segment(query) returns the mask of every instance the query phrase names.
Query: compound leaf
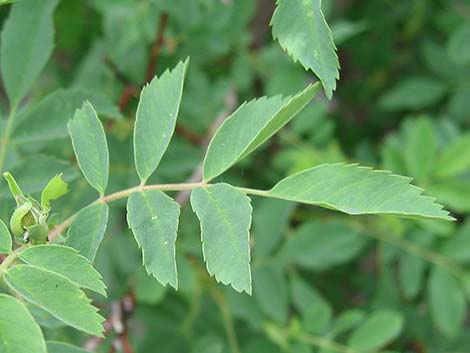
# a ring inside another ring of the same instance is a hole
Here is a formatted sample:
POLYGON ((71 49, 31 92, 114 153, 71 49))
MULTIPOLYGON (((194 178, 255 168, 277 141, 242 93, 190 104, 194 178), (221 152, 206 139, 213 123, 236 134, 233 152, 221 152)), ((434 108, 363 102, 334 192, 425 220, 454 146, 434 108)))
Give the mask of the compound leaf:
POLYGON ((336 80, 339 79, 339 64, 335 46, 331 32, 326 22, 321 9, 321 0, 300 0, 296 1, 282 0, 278 0, 276 9, 271 22, 272 26, 273 37, 278 40, 282 48, 287 51, 294 61, 299 61, 306 70, 312 70, 318 77, 321 81, 328 99, 331 99, 333 92, 336 88, 336 80))
POLYGON ((11 252, 12 248, 12 238, 8 228, 2 220, 0 220, 0 254, 7 254, 11 252))
POLYGON ((211 186, 197 188, 191 192, 191 205, 201 223, 201 234, 203 253, 208 272, 223 284, 231 284, 233 288, 240 292, 245 291, 251 295, 250 247, 249 242, 249 232, 252 210, 250 199, 242 192, 227 184, 216 184, 211 186))
POLYGON ((128 200, 127 207, 127 220, 137 242, 142 249, 143 261, 148 273, 152 275, 164 286, 168 283, 176 289, 178 285, 175 255, 175 245, 180 212, 179 205, 164 193, 158 190, 151 190, 151 191, 132 193, 128 200))

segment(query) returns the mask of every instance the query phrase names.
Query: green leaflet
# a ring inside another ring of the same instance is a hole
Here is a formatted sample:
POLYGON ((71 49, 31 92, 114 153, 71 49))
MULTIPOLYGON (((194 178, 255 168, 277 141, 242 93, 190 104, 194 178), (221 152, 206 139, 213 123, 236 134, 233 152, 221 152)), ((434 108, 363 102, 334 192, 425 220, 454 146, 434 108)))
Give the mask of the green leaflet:
POLYGON ((102 323, 104 320, 97 312, 98 310, 90 304, 90 299, 88 299, 83 291, 63 276, 47 270, 42 269, 38 267, 29 265, 17 265, 7 270, 4 275, 4 279, 8 286, 27 300, 45 310, 68 325, 93 335, 102 336, 103 328, 102 323))
POLYGON ((411 179, 393 174, 389 172, 351 164, 323 164, 290 176, 282 180, 267 192, 267 196, 285 199, 323 207, 354 215, 365 214, 390 214, 409 217, 424 218, 434 218, 446 220, 454 220, 447 211, 443 210, 441 205, 435 203, 433 198, 421 195, 423 190, 420 188, 410 184, 411 179))
POLYGON ((399 81, 397 85, 393 87, 380 98, 379 105, 383 109, 391 111, 398 111, 404 109, 420 109, 436 103, 445 95, 447 88, 445 84, 441 80, 430 77, 409 77, 403 80, 399 81))
POLYGON ((23 303, 11 296, 4 294, 0 294, 0 352, 9 353, 45 353, 47 352, 43 335, 41 329, 23 303))
POLYGON ((311 285, 297 276, 290 281, 290 296, 292 299, 292 303, 301 315, 304 327, 309 327, 309 330, 318 333, 323 333, 330 328, 333 315, 333 310, 331 306, 321 294, 311 285))
POLYGON ((209 145, 204 161, 204 180, 208 181, 218 176, 252 152, 272 136, 288 122, 309 103, 319 89, 319 84, 315 84, 309 86, 305 89, 294 96, 284 98, 280 96, 275 96, 271 98, 261 98, 242 105, 223 123, 214 136, 209 145))
POLYGON ((66 183, 62 180, 62 173, 52 178, 43 190, 41 196, 41 204, 44 210, 50 210, 50 201, 55 200, 66 194, 68 191, 68 187, 66 183))
POLYGON ((75 110, 81 107, 84 101, 88 100, 96 110, 97 114, 101 116, 111 117, 117 119, 121 118, 121 114, 115 105, 106 97, 94 92, 72 89, 64 90, 60 89, 46 96, 39 102, 26 109, 19 112, 15 119, 12 135, 12 141, 18 144, 30 143, 47 141, 65 138, 68 136, 67 125, 67 121, 74 114, 75 110))
POLYGON ((137 302, 142 303, 153 305, 158 303, 163 300, 167 291, 167 288, 163 286, 145 271, 143 267, 139 267, 137 270, 136 277, 135 294, 137 302))
POLYGON ((4 222, 0 219, 0 254, 7 254, 11 252, 12 248, 12 240, 11 235, 8 228, 4 222))
POLYGON ((296 1, 282 0, 277 0, 277 7, 271 20, 273 37, 278 40, 283 49, 287 51, 294 61, 299 61, 306 70, 310 69, 318 76, 322 83, 326 96, 331 100, 333 92, 336 88, 336 80, 339 79, 339 64, 335 46, 331 32, 326 22, 321 9, 321 0, 300 0, 296 1))
MULTIPOLYGON (((63 173, 63 178, 67 183, 78 177, 78 173, 76 169, 72 167, 68 161, 59 160, 52 156, 34 154, 17 162, 10 171, 15 177, 25 194, 40 193, 50 180, 52 174, 54 175, 63 173)), ((0 199, 5 198, 9 198, 11 194, 4 183, 0 183, 0 199)))
POLYGON ((404 161, 410 176, 414 177, 420 182, 424 182, 433 166, 438 147, 438 143, 432 123, 429 119, 424 118, 420 118, 415 120, 407 134, 403 148, 404 152, 404 161), (422 147, 426 145, 426 149, 422 147))
POLYGON ((1 70, 4 83, 11 105, 16 106, 27 93, 37 78, 51 55, 53 48, 53 38, 54 34, 52 16, 58 0, 43 0, 41 1, 20 1, 12 6, 8 19, 5 23, 1 38, 1 70))
POLYGON ((433 168, 434 173, 437 177, 441 178, 454 177, 470 169, 470 133, 465 133, 450 143, 443 151, 434 163, 433 168))
POLYGON ((68 231, 68 235, 64 244, 75 249, 93 263, 95 257, 104 235, 107 225, 109 213, 109 208, 107 204, 103 203, 95 203, 82 209, 73 221, 68 231))
POLYGON ((465 295, 457 279, 451 274, 442 268, 435 266, 432 270, 429 280, 428 286, 430 309, 433 321, 443 334, 451 339, 456 337, 461 331, 465 316, 466 306, 465 295))
POLYGON ((464 23, 455 29, 452 33, 447 46, 448 52, 451 59, 456 63, 461 65, 470 64, 470 45, 468 39, 470 35, 470 25, 468 21, 464 21, 464 23))
POLYGON ((164 286, 168 283, 176 289, 178 287, 177 274, 175 255, 175 245, 180 212, 179 205, 169 197, 159 190, 134 193, 129 197, 127 205, 127 220, 137 242, 142 249, 143 263, 146 268, 148 273, 152 275, 164 286))
POLYGON ((175 128, 182 94, 184 79, 188 61, 181 62, 171 71, 167 70, 160 77, 156 77, 147 85, 142 90, 139 103, 136 114, 134 133, 134 153, 137 172, 142 182, 145 182, 156 169, 168 146, 175 128))
POLYGON ((311 270, 322 271, 347 262, 357 257, 364 248, 367 243, 367 239, 357 231, 346 224, 338 220, 330 221, 311 221, 303 223, 287 240, 281 251, 282 258, 286 261, 311 270))
POLYGON ((397 312, 389 310, 378 310, 366 318, 362 324, 350 335, 348 342, 348 346, 362 352, 377 350, 396 338, 402 330, 403 326, 403 317, 397 312))
POLYGON ((284 274, 281 268, 277 268, 273 266, 257 267, 253 272, 253 296, 265 314, 282 325, 287 323, 289 305, 288 290, 287 282, 284 274))
POLYGON ((251 295, 251 281, 249 232, 252 210, 250 199, 244 193, 227 184, 217 184, 206 187, 201 187, 192 191, 190 200, 192 207, 200 221, 203 252, 208 272, 223 284, 231 284, 233 288, 240 292, 245 291, 251 295))
POLYGON ((91 103, 85 102, 80 110, 76 110, 73 119, 69 120, 68 127, 69 133, 72 139, 73 148, 80 168, 89 184, 101 194, 104 194, 108 182, 109 164, 109 152, 103 127, 91 103))
POLYGON ((295 203, 282 200, 267 198, 262 198, 255 200, 254 208, 256 211, 253 215, 253 232, 256 240, 253 250, 256 259, 268 258, 270 254, 274 251, 276 247, 281 241, 286 232, 292 215, 295 208, 295 203))
POLYGON ((50 353, 89 353, 89 351, 87 351, 78 347, 76 347, 64 342, 48 341, 46 342, 47 346, 47 352, 50 353))
MULTIPOLYGON (((423 259, 414 255, 412 255, 406 252, 401 252, 399 255, 399 266, 397 276, 398 283, 405 298, 412 300, 417 296, 421 289, 427 270, 430 264, 423 259)), ((428 231, 422 230, 414 230, 409 235, 408 239, 419 247, 426 248, 432 244, 433 238, 428 231)))
POLYGON ((39 268, 51 271, 61 275, 65 277, 75 284, 80 287, 89 289, 106 296, 105 286, 101 279, 101 275, 95 270, 90 262, 76 250, 69 247, 58 245, 49 244, 47 245, 40 245, 28 248, 23 251, 19 254, 19 258, 27 264, 36 266, 39 268))

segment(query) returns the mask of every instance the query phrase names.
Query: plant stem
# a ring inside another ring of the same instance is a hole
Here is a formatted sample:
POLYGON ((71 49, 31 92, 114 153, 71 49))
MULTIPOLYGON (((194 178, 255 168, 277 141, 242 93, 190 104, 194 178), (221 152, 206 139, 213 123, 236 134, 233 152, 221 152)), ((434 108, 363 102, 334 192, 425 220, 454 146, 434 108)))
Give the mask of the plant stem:
POLYGON ((393 236, 384 236, 383 234, 371 232, 364 233, 369 236, 377 239, 391 244, 407 252, 422 258, 438 266, 442 267, 447 270, 451 273, 458 278, 462 277, 466 274, 465 270, 451 259, 438 253, 418 245, 406 239, 393 236))
POLYGON ((230 347, 232 353, 240 353, 240 350, 230 310, 228 306, 222 293, 217 289, 217 288, 213 287, 210 289, 210 293, 219 308, 222 317, 225 330, 230 347))
POLYGON ((0 277, 1 279, 4 273, 18 257, 18 255, 26 248, 22 247, 21 247, 10 253, 1 264, 0 267, 0 277))
POLYGON ((3 172, 3 167, 6 156, 7 147, 9 142, 10 137, 14 119, 16 112, 16 106, 12 106, 8 115, 5 130, 3 135, 1 139, 0 148, 0 172, 3 172))
POLYGON ((244 192, 244 193, 258 196, 267 197, 272 197, 269 192, 269 191, 255 189, 240 187, 236 187, 238 190, 244 192))
POLYGON ((318 347, 323 348, 334 351, 340 353, 361 353, 361 352, 338 343, 322 337, 308 334, 304 333, 299 333, 295 338, 299 341, 318 347))
MULTIPOLYGON (((106 203, 125 198, 134 193, 153 190, 170 191, 179 191, 192 190, 198 187, 208 186, 212 185, 201 182, 197 182, 195 183, 186 183, 164 184, 140 185, 116 192, 112 194, 103 196, 91 203, 92 204, 101 202, 106 203)), ((49 233, 49 240, 53 240, 70 225, 79 212, 76 212, 63 222, 52 229, 49 233)), ((261 190, 252 189, 240 187, 235 187, 239 190, 248 194, 269 197, 269 192, 261 190)))
POLYGON ((108 203, 120 199, 127 197, 136 192, 140 192, 152 190, 170 191, 174 191, 191 190, 198 187, 205 186, 204 182, 199 182, 195 183, 191 183, 169 184, 161 184, 145 185, 141 185, 124 190, 116 192, 112 194, 99 198, 96 202, 101 202, 108 203))

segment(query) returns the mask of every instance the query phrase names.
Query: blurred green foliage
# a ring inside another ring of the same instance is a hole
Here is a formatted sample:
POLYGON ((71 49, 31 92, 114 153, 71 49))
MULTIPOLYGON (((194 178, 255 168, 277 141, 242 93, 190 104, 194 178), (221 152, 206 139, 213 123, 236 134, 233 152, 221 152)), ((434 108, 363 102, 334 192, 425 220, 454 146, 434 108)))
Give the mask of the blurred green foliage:
MULTIPOLYGON (((246 353, 284 352, 357 353, 374 352, 459 353, 470 352, 470 341, 467 304, 470 298, 470 4, 466 0, 354 1, 323 0, 322 6, 338 48, 341 76, 332 100, 320 96, 290 124, 258 151, 218 179, 266 189, 287 175, 324 162, 356 161, 415 178, 413 182, 450 209, 457 222, 417 221, 387 217, 348 217, 321 209, 267 199, 255 199, 252 235, 253 296, 238 293, 214 282, 203 270, 198 221, 186 203, 181 215, 177 251, 179 291, 162 287, 145 273, 136 243, 125 223, 125 204, 119 200, 110 210, 109 227, 95 262, 103 275, 113 305, 96 296, 96 303, 107 316, 120 302, 124 310, 123 323, 135 352, 246 353), (127 311, 125 298, 135 298, 135 306, 127 311)), ((63 220, 94 199, 94 192, 79 176, 65 125, 85 97, 92 102, 105 125, 110 152, 110 192, 137 185, 138 179, 133 167, 132 128, 140 87, 145 83, 148 65, 161 21, 168 16, 157 64, 157 74, 189 56, 192 62, 188 69, 176 134, 152 182, 182 182, 188 179, 202 158, 205 140, 216 117, 255 96, 296 93, 316 78, 293 61, 272 38, 269 22, 275 7, 272 0, 61 0, 54 13, 55 45, 53 55, 18 115, 2 170, 11 170, 25 191, 36 195, 52 176, 62 171, 71 188, 67 197, 54 203, 63 220)), ((82 345, 86 338, 38 309, 32 311, 44 329, 46 338, 82 345)), ((5 182, 0 181, 0 216, 6 220, 13 209, 5 182)), ((114 328, 95 352, 106 352, 119 334, 114 328)), ((0 97, 2 118, 9 110, 4 86, 0 97)), ((0 17, 4 23, 10 6, 1 6, 0 17)), ((1 118, 0 132, 6 128, 1 118)))

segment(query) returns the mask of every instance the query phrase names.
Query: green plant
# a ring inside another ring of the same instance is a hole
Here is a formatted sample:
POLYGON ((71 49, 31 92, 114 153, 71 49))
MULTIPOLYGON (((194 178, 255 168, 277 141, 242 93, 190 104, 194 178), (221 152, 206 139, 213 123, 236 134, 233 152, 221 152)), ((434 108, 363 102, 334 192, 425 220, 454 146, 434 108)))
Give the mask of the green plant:
MULTIPOLYGON (((231 351, 239 351, 227 302, 233 301, 240 317, 255 316, 248 321, 281 349, 294 351, 305 343, 322 348, 322 352, 375 352, 396 338, 404 326, 404 317, 385 305, 369 314, 350 308, 334 318, 330 303, 304 280, 296 267, 318 272, 352 260, 369 245, 363 234, 381 241, 380 269, 388 279, 392 261, 398 256, 399 282, 410 301, 418 295, 422 276, 431 262, 433 266, 429 277, 430 303, 434 317, 444 318, 438 325, 447 336, 454 337, 462 324, 470 275, 458 262, 469 257, 455 252, 468 238, 464 235, 441 242, 443 255, 430 249, 433 238, 423 236, 420 226, 446 233, 454 218, 407 177, 346 162, 304 164, 286 177, 270 176, 271 188, 257 187, 257 178, 240 183, 226 172, 236 165, 242 165, 288 123, 301 130, 293 118, 307 108, 320 89, 320 83, 309 84, 292 95, 278 95, 251 100, 227 115, 208 137, 202 164, 191 155, 190 163, 198 173, 182 183, 158 175, 176 128, 190 59, 154 77, 152 72, 140 94, 134 121, 124 118, 125 109, 118 110, 107 96, 80 87, 52 93, 33 105, 24 100, 53 51, 53 12, 59 1, 51 0, 36 2, 23 0, 13 4, 2 33, 1 56, 2 77, 9 102, 9 114, 2 126, 0 167, 16 206, 7 208, 11 221, 0 222, 0 252, 5 255, 0 266, 0 273, 9 294, 0 294, 0 347, 7 352, 73 352, 79 348, 45 339, 39 325, 52 328, 57 321, 88 334, 104 337, 109 330, 85 290, 106 296, 106 287, 94 263, 111 219, 125 206, 127 224, 137 242, 146 272, 163 286, 179 287, 178 267, 194 268, 202 282, 209 282, 208 290, 221 311, 231 351), (188 216, 175 200, 189 190, 189 202, 200 226, 203 260, 208 273, 219 282, 259 298, 261 309, 273 322, 255 322, 260 315, 244 297, 234 293, 223 295, 194 258, 195 244, 182 244, 189 251, 177 258, 177 232, 185 232, 185 225, 194 233, 194 223, 178 224, 188 216), (350 215, 382 215, 357 221, 333 215, 322 221, 307 219, 300 211, 297 216, 302 223, 281 247, 279 237, 293 211, 296 202, 350 215), (85 188, 73 167, 57 160, 57 156, 72 154, 56 147, 56 140, 65 138, 69 132, 75 159, 87 183, 99 193, 74 203, 66 192, 85 188), (119 159, 124 139, 132 135, 133 177, 115 181, 110 159, 119 159), (256 231, 266 233, 255 249, 251 267, 250 230, 253 216, 256 231), (16 154, 37 149, 53 153, 15 164, 16 154), (301 316, 288 321, 287 291, 301 316), (441 304, 447 289, 454 294, 448 306, 441 304), (334 341, 352 330, 344 345, 334 341), (291 274, 289 285, 284 278, 284 265, 291 274), (414 219, 406 224, 389 215, 414 219), (98 115, 111 117, 104 126, 98 115), (115 211, 107 205, 113 201, 119 204, 115 211), (118 126, 111 135, 106 126, 118 126), (384 243, 396 246, 393 251, 384 243), (26 330, 29 339, 22 339, 26 330)), ((466 185, 461 175, 469 169, 468 157, 454 158, 468 147, 468 133, 454 139, 450 146, 438 148, 431 121, 423 118, 414 120, 400 136, 392 136, 383 147, 384 167, 413 177, 457 212, 468 212, 467 199, 449 196, 448 185, 466 185)), ((318 0, 292 2, 279 0, 272 19, 273 36, 292 58, 320 79, 326 96, 331 99, 340 73, 335 44, 318 0)), ((443 98, 445 90, 433 82, 420 80, 404 83, 382 97, 379 104, 385 110, 420 108, 443 98), (409 92, 421 91, 421 84, 428 95, 411 99, 409 92)), ((137 278, 150 302, 162 295, 163 288, 138 271, 137 278)), ((177 17, 178 5, 166 4, 158 28, 168 15, 177 17)), ((131 82, 140 75, 136 64, 131 62, 128 74, 131 82)), ((455 53, 462 30, 452 40, 451 53, 455 53)), ((298 136, 283 134, 281 138, 297 141, 298 136)), ((108 18, 123 16, 118 7, 108 18)), ((210 341, 200 343, 203 350, 212 345, 210 341)), ((178 153, 176 165, 184 158, 184 152, 178 153)), ((114 62, 124 58, 115 53, 114 62)))

